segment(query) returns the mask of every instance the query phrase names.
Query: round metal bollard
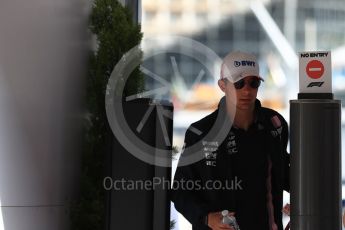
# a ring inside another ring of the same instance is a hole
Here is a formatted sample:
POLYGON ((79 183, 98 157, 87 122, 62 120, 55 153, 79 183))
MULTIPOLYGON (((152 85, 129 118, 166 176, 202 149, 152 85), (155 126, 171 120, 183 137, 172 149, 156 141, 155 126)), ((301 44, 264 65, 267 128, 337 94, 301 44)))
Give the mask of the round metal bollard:
POLYGON ((316 99, 290 100, 290 132, 291 152, 290 179, 291 213, 291 229, 294 230, 342 230, 341 219, 341 102, 338 100, 316 99))

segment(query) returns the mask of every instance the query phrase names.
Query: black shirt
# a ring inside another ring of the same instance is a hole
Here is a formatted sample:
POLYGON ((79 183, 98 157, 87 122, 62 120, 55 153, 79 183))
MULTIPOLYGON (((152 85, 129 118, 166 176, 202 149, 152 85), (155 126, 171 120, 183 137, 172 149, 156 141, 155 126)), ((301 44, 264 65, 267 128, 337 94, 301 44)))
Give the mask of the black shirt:
POLYGON ((230 133, 232 133, 237 145, 238 151, 234 153, 228 151, 227 161, 231 166, 232 173, 233 177, 237 177, 241 182, 241 189, 236 189, 235 194, 235 216, 242 230, 257 229, 268 229, 267 204, 267 184, 266 186, 267 178, 267 159, 268 155, 267 150, 262 143, 264 143, 263 139, 264 135, 262 134, 263 130, 258 130, 258 124, 254 124, 246 131, 236 128, 232 128, 230 133))

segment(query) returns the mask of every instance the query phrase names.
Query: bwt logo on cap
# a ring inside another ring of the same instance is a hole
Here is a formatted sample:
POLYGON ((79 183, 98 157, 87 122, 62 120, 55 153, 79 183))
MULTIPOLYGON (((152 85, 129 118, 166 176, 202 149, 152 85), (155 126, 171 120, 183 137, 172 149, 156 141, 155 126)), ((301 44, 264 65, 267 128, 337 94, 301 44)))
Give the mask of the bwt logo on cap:
POLYGON ((255 67, 255 62, 253 61, 244 60, 242 61, 234 61, 234 65, 235 67, 244 66, 251 66, 255 67))

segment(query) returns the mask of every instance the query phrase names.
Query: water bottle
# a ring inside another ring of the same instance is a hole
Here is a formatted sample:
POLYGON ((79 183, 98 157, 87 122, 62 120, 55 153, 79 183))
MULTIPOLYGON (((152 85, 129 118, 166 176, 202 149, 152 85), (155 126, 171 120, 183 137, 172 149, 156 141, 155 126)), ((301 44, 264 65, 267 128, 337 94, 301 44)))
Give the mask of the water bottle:
POLYGON ((229 214, 228 210, 223 210, 221 213, 223 217, 222 219, 222 223, 227 224, 233 228, 235 229, 233 230, 240 230, 239 225, 238 225, 235 217, 234 216, 230 216, 227 214, 229 214))

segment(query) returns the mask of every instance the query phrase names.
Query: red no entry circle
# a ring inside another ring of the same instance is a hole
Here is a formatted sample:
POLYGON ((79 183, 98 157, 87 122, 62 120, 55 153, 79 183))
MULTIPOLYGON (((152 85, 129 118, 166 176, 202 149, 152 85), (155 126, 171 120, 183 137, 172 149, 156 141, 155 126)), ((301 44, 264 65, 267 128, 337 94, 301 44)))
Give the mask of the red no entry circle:
POLYGON ((313 60, 309 62, 306 67, 306 72, 309 77, 314 79, 318 79, 319 78, 323 75, 324 71, 324 66, 321 61, 315 60, 313 60))

